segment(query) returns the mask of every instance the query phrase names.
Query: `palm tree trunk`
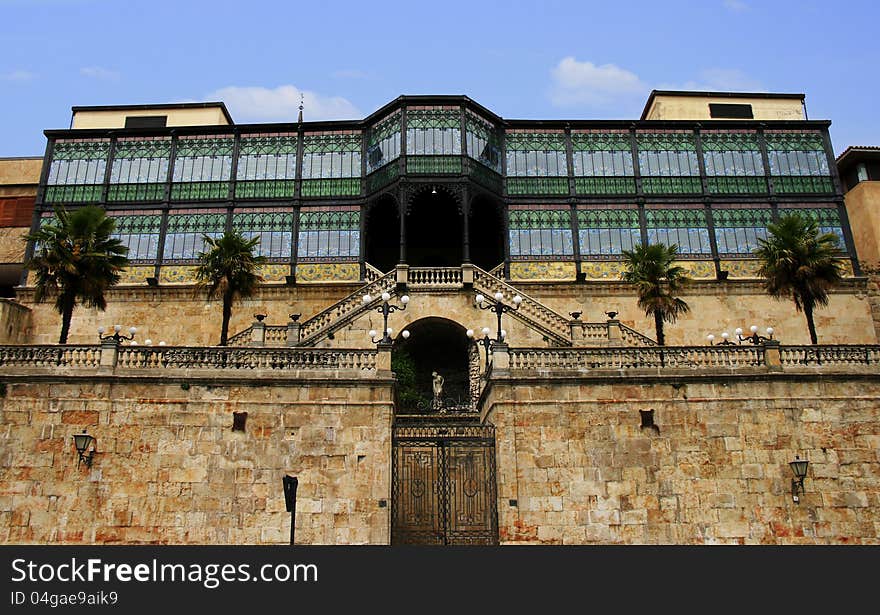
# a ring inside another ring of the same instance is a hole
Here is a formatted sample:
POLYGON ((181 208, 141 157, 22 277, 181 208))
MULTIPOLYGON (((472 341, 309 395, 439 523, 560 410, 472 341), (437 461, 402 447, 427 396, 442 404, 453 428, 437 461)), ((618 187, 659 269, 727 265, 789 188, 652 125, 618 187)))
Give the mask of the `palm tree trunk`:
POLYGON ((663 346, 665 345, 665 339, 663 327, 664 328, 662 314, 658 311, 654 312, 655 327, 657 338, 658 345, 663 346))
POLYGON ((232 297, 228 294, 224 293, 223 297, 221 333, 219 345, 222 346, 227 346, 228 331, 229 323, 231 316, 232 297))
POLYGON ((62 309, 62 326, 59 338, 59 344, 66 344, 68 339, 73 310, 74 310, 75 304, 73 297, 64 297, 62 309))
POLYGON ((813 315, 813 309, 812 305, 804 304, 804 311, 807 322, 810 338, 813 345, 818 345, 817 335, 814 322, 813 315))

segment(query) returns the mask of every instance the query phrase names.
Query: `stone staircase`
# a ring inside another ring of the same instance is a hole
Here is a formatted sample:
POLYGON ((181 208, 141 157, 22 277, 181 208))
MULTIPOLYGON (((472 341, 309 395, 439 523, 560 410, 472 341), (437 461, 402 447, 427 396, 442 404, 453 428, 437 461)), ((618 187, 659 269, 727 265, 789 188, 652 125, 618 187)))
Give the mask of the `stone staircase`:
POLYGON ((380 307, 382 293, 397 294, 398 283, 403 283, 410 294, 431 291, 459 292, 464 289, 484 295, 489 303, 494 303, 494 293, 501 292, 505 297, 504 302, 510 305, 514 296, 522 297, 519 308, 507 314, 540 334, 550 346, 560 347, 617 345, 624 346, 656 346, 656 341, 617 321, 593 323, 569 319, 520 290, 500 277, 502 268, 497 267, 490 273, 476 266, 412 268, 402 266, 384 274, 367 263, 367 282, 349 295, 297 325, 270 325, 256 324, 230 337, 229 346, 261 345, 274 346, 313 346, 325 339, 332 338, 334 332, 341 329, 365 313, 380 307), (365 305, 362 298, 369 293, 373 300, 365 305), (258 332, 258 341, 254 337, 255 326, 258 332))

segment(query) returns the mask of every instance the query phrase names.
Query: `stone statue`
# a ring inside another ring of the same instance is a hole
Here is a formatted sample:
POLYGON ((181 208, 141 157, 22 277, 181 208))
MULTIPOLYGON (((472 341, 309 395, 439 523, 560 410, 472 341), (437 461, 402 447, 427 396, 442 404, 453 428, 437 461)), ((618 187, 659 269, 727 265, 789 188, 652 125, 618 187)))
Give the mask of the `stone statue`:
POLYGON ((438 400, 441 396, 444 382, 444 378, 435 371, 432 372, 433 380, 433 388, 434 398, 438 400))
POLYGON ((442 405, 441 399, 444 381, 444 378, 435 371, 433 371, 432 374, 433 380, 432 384, 433 392, 433 399, 432 408, 436 410, 441 409, 442 405))

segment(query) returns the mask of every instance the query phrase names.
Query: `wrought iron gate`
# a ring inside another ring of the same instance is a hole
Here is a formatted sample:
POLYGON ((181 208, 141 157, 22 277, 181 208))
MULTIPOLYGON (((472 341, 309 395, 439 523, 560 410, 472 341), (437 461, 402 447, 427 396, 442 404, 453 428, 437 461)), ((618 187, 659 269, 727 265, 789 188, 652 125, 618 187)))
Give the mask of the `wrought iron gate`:
POLYGON ((493 545, 498 543, 494 426, 465 422, 456 423, 423 422, 395 425, 393 432, 392 473, 392 544, 480 544, 493 545))

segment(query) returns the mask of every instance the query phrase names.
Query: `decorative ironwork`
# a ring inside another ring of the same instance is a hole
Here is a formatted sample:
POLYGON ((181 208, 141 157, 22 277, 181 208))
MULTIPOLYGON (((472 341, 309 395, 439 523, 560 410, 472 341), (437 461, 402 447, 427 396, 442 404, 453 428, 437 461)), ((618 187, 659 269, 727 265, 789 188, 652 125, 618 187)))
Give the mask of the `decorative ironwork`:
POLYGON ((574 250, 570 214, 568 206, 554 209, 544 208, 516 209, 512 207, 509 211, 509 238, 511 259, 554 256, 556 257, 573 256, 574 250))
POLYGON ((46 203, 67 202, 100 202, 110 143, 110 139, 87 140, 81 139, 56 140, 52 153, 44 199, 46 203))
POLYGON ((462 160, 460 156, 407 156, 406 163, 406 167, 407 173, 414 174, 460 174, 462 171, 462 160))
POLYGON ((302 182, 301 193, 303 197, 359 196, 361 191, 361 158, 362 136, 361 131, 330 131, 317 133, 308 133, 304 136, 303 155, 302 182))
POLYGON ((156 201, 164 199, 171 153, 171 137, 143 137, 141 138, 120 138, 115 147, 108 191, 108 202, 126 201, 156 201))
POLYGON ((459 107, 432 107, 412 106, 407 108, 407 156, 436 155, 461 155, 461 119, 459 107))
POLYGON ((204 247, 204 234, 216 238, 225 233, 226 223, 226 213, 217 211, 188 212, 173 213, 168 216, 168 220, 163 255, 163 262, 194 262, 204 247))
POLYGON ((400 156, 401 146, 401 111, 397 111, 379 121, 370 128, 368 135, 367 160, 368 172, 372 172, 386 165, 400 156))
POLYGON ((646 214, 648 239, 649 243, 662 243, 667 245, 676 244, 679 249, 679 254, 711 254, 711 247, 707 220, 703 209, 647 209, 646 214))
POLYGON ((256 247, 256 253, 272 261, 281 262, 288 260, 292 252, 292 229, 293 215, 292 211, 267 210, 254 212, 253 211, 233 213, 232 228, 242 233, 245 238, 251 239, 257 236, 260 240, 256 247))
POLYGON ((147 264, 155 262, 158 255, 158 249, 161 227, 161 212, 139 212, 135 215, 122 215, 110 214, 115 224, 113 235, 129 248, 127 256, 132 264, 147 264))
POLYGON ((701 139, 709 192, 722 194, 737 193, 767 193, 767 185, 758 136, 755 131, 741 130, 739 131, 707 131, 702 133, 701 139))
POLYGON ((432 421, 424 424, 397 425, 393 428, 392 481, 392 544, 429 544, 444 545, 471 544, 498 545, 498 536, 494 426, 471 423, 439 422, 432 421))
POLYGON ((817 224, 821 233, 830 233, 836 236, 838 240, 838 246, 841 250, 845 250, 845 244, 842 225, 839 212, 836 207, 780 207, 779 215, 796 214, 806 218, 814 220, 817 224))
MULTIPOLYGON (((523 130, 515 129, 506 131, 506 172, 508 177, 568 177, 567 167, 565 134, 557 130, 523 130)), ((508 191, 511 192, 511 183, 508 179, 508 191)), ((514 181, 514 185, 529 186, 514 181)), ((565 193, 567 193, 567 180, 564 179, 566 188, 565 193)), ((537 185, 532 187, 541 187, 537 185)))
POLYGON ((508 178, 506 181, 507 190, 508 194, 515 196, 520 195, 569 195, 569 190, 568 179, 564 177, 549 177, 547 178, 508 178))
POLYGON ((604 131, 581 130, 572 132, 571 136, 576 192, 580 194, 630 194, 635 192, 634 170, 629 132, 624 130, 604 131))
POLYGON ((581 255, 611 255, 622 254, 623 250, 630 250, 641 241, 639 217, 639 212, 635 209, 578 209, 577 214, 580 251, 581 255))
POLYGON ((389 184, 399 177, 400 169, 398 165, 386 165, 367 177, 367 188, 369 191, 373 192, 389 184))
POLYGON ((771 172, 775 191, 781 193, 820 193, 833 192, 833 184, 831 180, 827 157, 821 132, 766 131, 766 141, 771 172))
POLYGON ((696 152, 695 135, 690 131, 670 131, 666 132, 644 132, 637 135, 639 154, 639 163, 644 194, 668 194, 701 193, 701 188, 699 165, 696 152))
POLYGON ((235 142, 230 135, 223 136, 190 136, 182 137, 178 140, 173 173, 173 182, 171 188, 171 199, 176 200, 212 200, 228 198, 229 192, 229 182, 232 171, 232 155, 235 142))
POLYGON ((338 207, 333 209, 309 210, 302 210, 300 215, 299 234, 297 241, 297 255, 301 261, 326 261, 355 260, 359 257, 360 237, 360 209, 355 207, 338 207))
POLYGON ((743 208, 718 208, 712 209, 712 212, 717 248, 720 255, 729 255, 752 256, 755 249, 759 247, 759 240, 767 237, 767 226, 772 220, 772 211, 769 207, 743 208))
POLYGON ((289 198, 294 197, 297 159, 297 136, 292 133, 263 134, 242 135, 240 140, 235 192, 236 198, 289 198))
POLYGON ((501 152, 499 130, 490 122, 466 110, 465 117, 466 140, 468 156, 478 161, 496 173, 501 173, 501 152))

